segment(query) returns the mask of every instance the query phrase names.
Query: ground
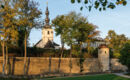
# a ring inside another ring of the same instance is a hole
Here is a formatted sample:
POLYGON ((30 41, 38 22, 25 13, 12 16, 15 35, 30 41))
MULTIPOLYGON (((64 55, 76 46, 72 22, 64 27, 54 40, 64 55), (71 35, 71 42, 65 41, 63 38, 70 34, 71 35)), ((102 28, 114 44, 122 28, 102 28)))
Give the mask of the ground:
POLYGON ((10 78, 0 78, 0 80, 130 80, 130 78, 125 78, 117 76, 113 74, 105 74, 101 75, 102 74, 98 75, 91 75, 87 76, 89 75, 86 76, 74 77, 66 77, 62 78, 64 77, 60 78, 49 78, 35 79, 26 79, 28 78, 24 79, 25 78, 21 79, 16 78, 18 79, 10 78))
POLYGON ((49 80, 130 80, 129 78, 125 78, 117 76, 113 74, 106 74, 102 75, 97 75, 87 76, 75 77, 61 78, 56 78, 54 79, 55 78, 51 79, 46 79, 49 80))

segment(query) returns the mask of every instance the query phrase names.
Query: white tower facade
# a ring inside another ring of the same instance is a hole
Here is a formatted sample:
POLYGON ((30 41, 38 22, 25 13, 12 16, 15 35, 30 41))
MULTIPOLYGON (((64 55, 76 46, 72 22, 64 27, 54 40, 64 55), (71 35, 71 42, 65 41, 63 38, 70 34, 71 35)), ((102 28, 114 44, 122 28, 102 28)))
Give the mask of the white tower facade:
POLYGON ((49 41, 53 42, 53 29, 43 28, 42 31, 42 40, 44 44, 45 42, 45 44, 49 41))

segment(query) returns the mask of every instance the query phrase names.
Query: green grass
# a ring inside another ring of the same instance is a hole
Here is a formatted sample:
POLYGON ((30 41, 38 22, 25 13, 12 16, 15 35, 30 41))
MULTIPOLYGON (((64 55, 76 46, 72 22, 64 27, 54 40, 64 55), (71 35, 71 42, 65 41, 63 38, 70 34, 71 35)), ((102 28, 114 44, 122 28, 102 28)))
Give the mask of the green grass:
POLYGON ((130 79, 117 76, 113 74, 105 74, 103 75, 96 75, 88 76, 74 77, 69 77, 63 78, 59 78, 45 79, 46 80, 130 80, 130 79))
MULTIPOLYGON (((75 77, 71 77, 57 78, 49 78, 51 79, 47 78, 43 78, 43 79, 44 80, 130 80, 130 79, 117 76, 113 74, 106 74, 102 75, 93 75, 85 76, 75 77)), ((16 79, 12 78, 0 78, 0 80, 42 80, 42 79, 38 78, 40 79, 36 78, 38 79, 31 79, 25 78, 19 79, 21 78, 14 78, 16 79)))
POLYGON ((31 79, 19 78, 0 78, 0 80, 29 80, 31 79))
POLYGON ((8 78, 0 77, 0 80, 31 80, 33 79, 25 78, 9 78, 11 77, 8 78))

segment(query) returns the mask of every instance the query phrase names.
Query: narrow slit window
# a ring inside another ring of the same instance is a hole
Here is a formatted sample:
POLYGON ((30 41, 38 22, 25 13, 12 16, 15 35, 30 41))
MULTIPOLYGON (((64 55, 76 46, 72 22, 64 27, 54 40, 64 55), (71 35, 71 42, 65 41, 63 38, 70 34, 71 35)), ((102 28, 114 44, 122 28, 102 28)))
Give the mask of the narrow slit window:
POLYGON ((48 33, 49 35, 49 30, 48 33))

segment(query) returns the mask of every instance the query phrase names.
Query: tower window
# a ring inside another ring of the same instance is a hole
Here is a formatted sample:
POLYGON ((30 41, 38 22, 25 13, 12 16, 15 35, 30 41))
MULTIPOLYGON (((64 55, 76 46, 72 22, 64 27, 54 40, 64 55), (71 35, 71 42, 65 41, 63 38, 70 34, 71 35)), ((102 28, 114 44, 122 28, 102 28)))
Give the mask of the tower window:
POLYGON ((105 53, 106 55, 106 50, 105 53))
POLYGON ((49 35, 49 30, 48 33, 49 35))
POLYGON ((50 32, 53 33, 53 31, 50 32))

